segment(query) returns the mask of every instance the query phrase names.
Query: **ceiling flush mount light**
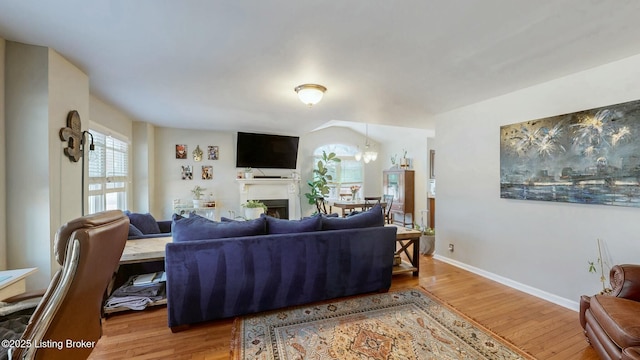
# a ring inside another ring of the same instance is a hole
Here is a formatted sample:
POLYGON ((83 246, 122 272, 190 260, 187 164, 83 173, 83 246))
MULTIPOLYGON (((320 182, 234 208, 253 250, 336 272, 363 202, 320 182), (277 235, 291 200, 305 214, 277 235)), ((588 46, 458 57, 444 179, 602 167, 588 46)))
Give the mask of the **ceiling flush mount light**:
POLYGON ((304 84, 298 86, 294 89, 298 95, 299 99, 304 103, 310 107, 318 103, 322 98, 324 93, 327 89, 324 86, 316 84, 304 84))
POLYGON ((362 160, 366 163, 369 163, 371 161, 376 161, 378 154, 375 150, 374 146, 373 146, 369 144, 368 133, 368 124, 365 124, 366 129, 365 152, 359 151, 355 155, 355 160, 358 161, 362 160))

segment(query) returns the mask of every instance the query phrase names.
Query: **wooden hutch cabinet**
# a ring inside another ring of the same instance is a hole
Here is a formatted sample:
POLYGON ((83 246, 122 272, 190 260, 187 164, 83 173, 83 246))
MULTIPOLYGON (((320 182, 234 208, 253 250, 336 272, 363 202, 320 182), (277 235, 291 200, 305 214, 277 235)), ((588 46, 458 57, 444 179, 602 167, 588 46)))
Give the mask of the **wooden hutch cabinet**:
POLYGON ((383 186, 385 195, 393 195, 393 202, 391 208, 391 212, 394 223, 401 224, 404 226, 413 224, 414 220, 414 170, 392 169, 383 171, 383 186))

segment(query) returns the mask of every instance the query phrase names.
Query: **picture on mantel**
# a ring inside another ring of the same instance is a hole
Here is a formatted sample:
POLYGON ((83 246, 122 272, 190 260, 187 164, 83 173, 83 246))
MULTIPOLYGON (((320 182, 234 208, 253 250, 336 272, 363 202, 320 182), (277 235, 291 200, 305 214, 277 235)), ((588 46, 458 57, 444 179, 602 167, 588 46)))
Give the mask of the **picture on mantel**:
POLYGON ((182 180, 192 180, 193 178, 193 173, 192 166, 190 165, 183 165, 185 166, 181 166, 181 176, 182 180))
POLYGON ((219 147, 217 146, 208 146, 208 160, 218 160, 219 158, 219 147))
POLYGON ((175 147, 175 153, 176 159, 187 159, 187 145, 185 144, 176 144, 175 147))
POLYGON ((203 180, 211 180, 213 177, 213 170, 211 165, 205 165, 203 166, 202 167, 202 171, 201 176, 203 180))

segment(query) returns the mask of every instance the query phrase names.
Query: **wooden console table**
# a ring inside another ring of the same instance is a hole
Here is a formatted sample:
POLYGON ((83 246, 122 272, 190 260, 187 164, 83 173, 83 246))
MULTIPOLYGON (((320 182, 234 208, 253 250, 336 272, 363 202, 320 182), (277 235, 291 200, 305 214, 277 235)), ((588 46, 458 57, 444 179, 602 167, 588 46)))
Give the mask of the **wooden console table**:
MULTIPOLYGON (((170 242, 172 242, 172 236, 164 236, 166 237, 148 238, 129 240, 127 241, 120 260, 119 265, 123 265, 157 261, 165 260, 165 245, 170 242)), ((103 309, 104 314, 110 314, 118 312, 132 310, 126 307, 103 309)), ((162 305, 166 305, 167 301, 165 298, 148 304, 146 307, 162 305)), ((113 288, 113 283, 110 284, 108 289, 110 295, 113 288)))
POLYGON ((419 275, 419 264, 420 260, 419 255, 420 241, 421 231, 391 224, 386 225, 387 226, 394 226, 397 228, 396 241, 401 247, 396 249, 395 255, 400 255, 404 253, 409 261, 402 260, 400 264, 393 267, 393 275, 408 272, 412 272, 414 277, 419 275), (407 250, 412 246, 412 251, 407 250))

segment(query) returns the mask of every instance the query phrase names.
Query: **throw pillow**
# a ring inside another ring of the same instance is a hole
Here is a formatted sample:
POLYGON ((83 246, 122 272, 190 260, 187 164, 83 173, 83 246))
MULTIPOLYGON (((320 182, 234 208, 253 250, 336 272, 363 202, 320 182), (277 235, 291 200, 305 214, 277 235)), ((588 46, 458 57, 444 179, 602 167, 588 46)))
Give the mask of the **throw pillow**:
POLYGON ((335 217, 322 217, 322 230, 331 230, 372 227, 384 226, 384 216, 382 208, 378 203, 375 206, 368 210, 355 215, 343 218, 335 217))
POLYGON ((203 217, 190 215, 188 218, 174 219, 172 229, 173 241, 178 242, 194 240, 200 240, 224 238, 248 236, 261 235, 266 234, 265 220, 262 218, 246 221, 216 222, 203 217))
POLYGON ((137 236, 142 236, 144 235, 137 227, 132 224, 129 224, 129 228, 128 237, 137 236))
POLYGON ((321 230, 322 226, 322 220, 321 216, 314 216, 298 220, 291 220, 274 218, 274 217, 263 214, 260 216, 266 218, 267 232, 269 234, 279 234, 292 233, 309 232, 321 230))
POLYGON ((130 224, 132 224, 142 232, 142 234, 158 234, 161 232, 159 228, 158 224, 154 217, 149 213, 144 214, 140 213, 132 213, 126 210, 125 213, 130 219, 130 224))

